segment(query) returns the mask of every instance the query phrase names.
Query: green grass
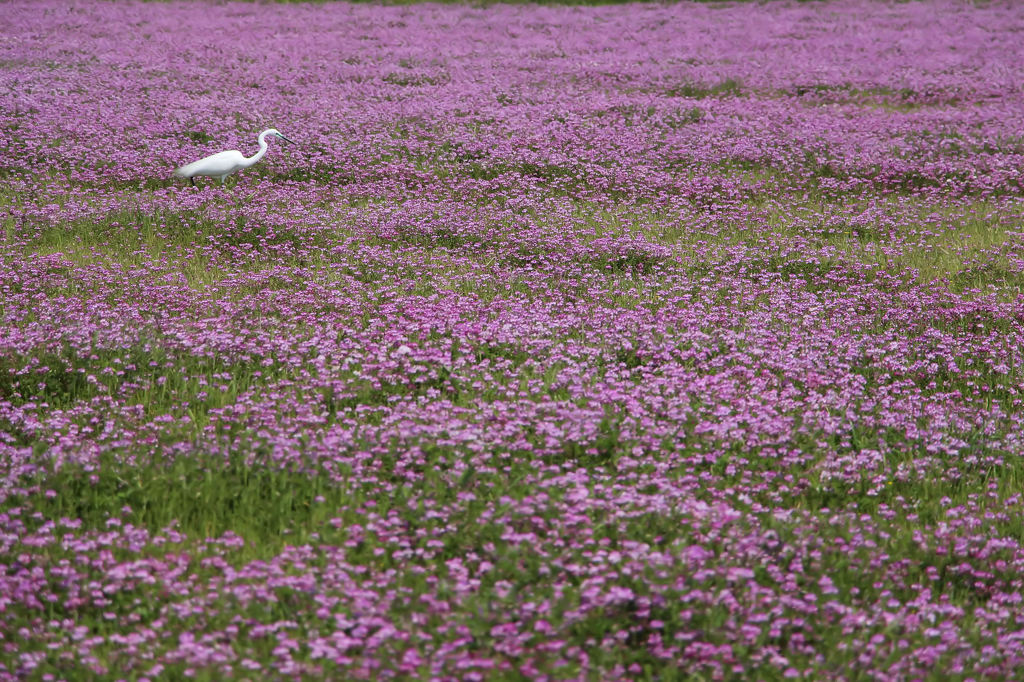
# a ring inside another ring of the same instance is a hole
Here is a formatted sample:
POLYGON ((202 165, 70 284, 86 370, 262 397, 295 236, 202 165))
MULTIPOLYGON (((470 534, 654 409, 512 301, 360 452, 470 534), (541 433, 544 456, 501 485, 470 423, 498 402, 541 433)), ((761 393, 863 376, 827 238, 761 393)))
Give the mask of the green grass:
POLYGON ((664 91, 665 96, 697 99, 711 97, 738 96, 743 90, 743 83, 737 79, 728 78, 721 81, 709 84, 702 83, 688 82, 668 86, 664 91))
POLYGON ((68 466, 41 476, 33 483, 38 492, 20 501, 49 518, 81 519, 84 530, 105 530, 109 519, 122 519, 155 532, 172 525, 190 539, 217 538, 230 531, 246 540, 246 549, 240 560, 275 557, 285 545, 309 541, 309 533, 321 528, 348 499, 349 490, 325 476, 312 475, 310 469, 284 469, 268 465, 257 452, 252 454, 233 453, 225 457, 198 453, 193 457, 132 459, 124 462, 111 455, 104 456, 95 468, 68 466), (59 495, 47 496, 45 490, 59 490, 59 495))

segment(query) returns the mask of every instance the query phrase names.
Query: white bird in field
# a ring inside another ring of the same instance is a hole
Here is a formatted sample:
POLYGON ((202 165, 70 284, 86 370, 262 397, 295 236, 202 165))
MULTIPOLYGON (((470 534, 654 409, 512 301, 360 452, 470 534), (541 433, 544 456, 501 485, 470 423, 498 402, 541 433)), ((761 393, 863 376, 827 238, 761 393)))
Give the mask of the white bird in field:
POLYGON ((189 178, 194 187, 196 176, 220 177, 222 186, 228 175, 251 166, 258 162, 268 151, 267 136, 272 135, 290 143, 295 143, 275 129, 271 128, 261 132, 258 137, 259 151, 251 157, 246 157, 240 152, 236 150, 223 151, 182 166, 174 170, 174 175, 178 177, 189 178))

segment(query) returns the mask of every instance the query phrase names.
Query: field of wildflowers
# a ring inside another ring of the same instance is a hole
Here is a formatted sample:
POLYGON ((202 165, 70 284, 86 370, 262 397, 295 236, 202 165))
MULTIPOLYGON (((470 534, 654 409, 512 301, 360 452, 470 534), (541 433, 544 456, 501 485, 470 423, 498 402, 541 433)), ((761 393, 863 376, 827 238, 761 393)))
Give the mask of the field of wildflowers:
POLYGON ((0 634, 0 677, 12 679, 1005 679, 1024 668, 1024 197, 1024 7, 1017 3, 792 3, 599 7, 16 1, 0 4, 0 634), (254 153, 256 132, 271 125, 295 140, 226 184, 171 179, 173 167, 225 148, 254 153))

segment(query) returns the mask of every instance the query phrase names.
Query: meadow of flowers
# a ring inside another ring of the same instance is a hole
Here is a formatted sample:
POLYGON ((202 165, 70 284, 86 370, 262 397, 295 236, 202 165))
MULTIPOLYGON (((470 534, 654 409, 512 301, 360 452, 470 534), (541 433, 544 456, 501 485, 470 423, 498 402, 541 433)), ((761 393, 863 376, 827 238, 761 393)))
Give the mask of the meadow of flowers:
POLYGON ((8 679, 1008 679, 1024 668, 1024 6, 1013 2, 684 4, 599 7, 14 1, 0 6, 0 677, 8 679), (221 185, 171 179, 173 167, 226 148, 254 153, 256 133, 270 126, 297 140, 221 185))

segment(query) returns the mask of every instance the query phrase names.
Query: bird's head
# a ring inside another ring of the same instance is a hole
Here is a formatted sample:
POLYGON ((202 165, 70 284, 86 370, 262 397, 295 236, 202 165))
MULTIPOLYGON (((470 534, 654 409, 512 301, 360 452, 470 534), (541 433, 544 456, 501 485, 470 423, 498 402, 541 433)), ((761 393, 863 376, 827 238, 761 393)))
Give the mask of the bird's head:
POLYGON ((272 129, 266 130, 267 134, 272 135, 285 141, 294 144, 294 142, 275 129, 271 128, 272 129))

